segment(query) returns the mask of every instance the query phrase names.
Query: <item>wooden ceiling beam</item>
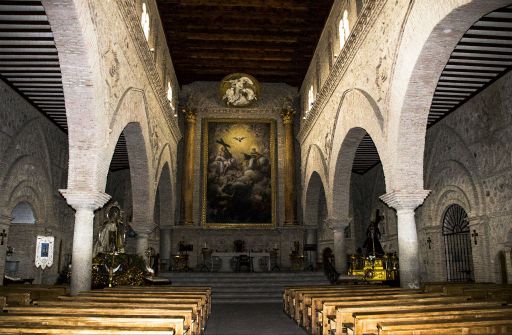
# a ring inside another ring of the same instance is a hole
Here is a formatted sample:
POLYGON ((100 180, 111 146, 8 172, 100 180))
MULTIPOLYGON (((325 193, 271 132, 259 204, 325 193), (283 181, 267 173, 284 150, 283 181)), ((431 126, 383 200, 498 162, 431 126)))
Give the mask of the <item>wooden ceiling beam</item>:
POLYGON ((206 6, 213 6, 227 8, 236 8, 243 7, 247 9, 256 8, 287 9, 301 11, 308 11, 314 8, 318 9, 323 8, 328 10, 333 2, 324 0, 309 1, 306 6, 303 2, 288 0, 289 1, 279 0, 254 0, 236 1, 214 0, 157 0, 158 6, 161 7, 173 6, 171 7, 180 6, 187 7, 191 6, 204 8, 206 6))

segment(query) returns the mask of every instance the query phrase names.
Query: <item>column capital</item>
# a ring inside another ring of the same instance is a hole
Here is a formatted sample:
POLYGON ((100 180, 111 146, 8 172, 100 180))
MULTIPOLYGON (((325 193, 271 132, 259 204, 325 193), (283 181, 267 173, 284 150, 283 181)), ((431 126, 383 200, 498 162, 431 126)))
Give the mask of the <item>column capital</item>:
POLYGON ((195 123, 196 121, 196 112, 191 109, 183 109, 182 111, 185 115, 185 119, 187 122, 188 123, 195 123))
POLYGON ((294 116, 296 112, 291 105, 285 105, 281 111, 281 114, 280 114, 284 125, 293 124, 294 116))
POLYGON ((380 199, 389 206, 399 211, 406 211, 408 210, 413 211, 419 206, 420 206, 431 191, 429 190, 394 190, 381 196, 380 199))
POLYGON ((343 219, 332 217, 325 219, 326 223, 331 230, 335 231, 339 231, 343 232, 350 224, 352 222, 353 218, 350 217, 343 219))
POLYGON ((111 197, 111 196, 103 192, 92 190, 86 190, 64 189, 60 189, 59 191, 66 200, 68 204, 76 210, 83 209, 87 209, 93 211, 103 206, 111 197))

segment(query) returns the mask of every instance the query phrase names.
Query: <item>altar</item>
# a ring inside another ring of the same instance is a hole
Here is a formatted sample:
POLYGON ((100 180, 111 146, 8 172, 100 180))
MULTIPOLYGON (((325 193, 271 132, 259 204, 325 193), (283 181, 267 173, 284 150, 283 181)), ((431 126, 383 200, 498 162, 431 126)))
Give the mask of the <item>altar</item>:
POLYGON ((236 271, 236 263, 240 256, 248 256, 252 265, 251 264, 252 271, 257 272, 262 272, 271 271, 270 256, 270 252, 213 252, 212 257, 213 261, 218 260, 220 261, 220 267, 219 272, 232 272, 236 271))

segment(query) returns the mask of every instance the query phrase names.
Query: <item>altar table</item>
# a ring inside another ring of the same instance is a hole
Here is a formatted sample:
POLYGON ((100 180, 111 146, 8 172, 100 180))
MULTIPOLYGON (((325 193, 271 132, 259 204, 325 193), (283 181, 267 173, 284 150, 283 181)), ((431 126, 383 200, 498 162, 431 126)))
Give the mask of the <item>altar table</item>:
POLYGON ((251 259, 252 263, 252 267, 255 272, 270 271, 271 269, 270 260, 270 256, 269 252, 213 252, 212 255, 213 258, 217 258, 221 260, 221 267, 219 272, 235 272, 235 269, 231 267, 231 260, 235 257, 242 255, 248 255, 251 259), (265 264, 265 269, 261 270, 260 263, 261 258, 265 260, 261 261, 265 264))

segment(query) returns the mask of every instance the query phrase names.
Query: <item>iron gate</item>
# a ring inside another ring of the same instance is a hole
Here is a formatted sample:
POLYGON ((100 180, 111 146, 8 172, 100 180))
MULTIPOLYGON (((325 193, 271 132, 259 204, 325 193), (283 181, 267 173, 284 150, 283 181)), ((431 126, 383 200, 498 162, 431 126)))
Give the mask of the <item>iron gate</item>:
POLYGON ((470 230, 467 213, 461 206, 454 204, 448 207, 443 218, 443 232, 445 247, 445 251, 447 274, 447 281, 464 282, 474 282, 471 241, 470 230))

